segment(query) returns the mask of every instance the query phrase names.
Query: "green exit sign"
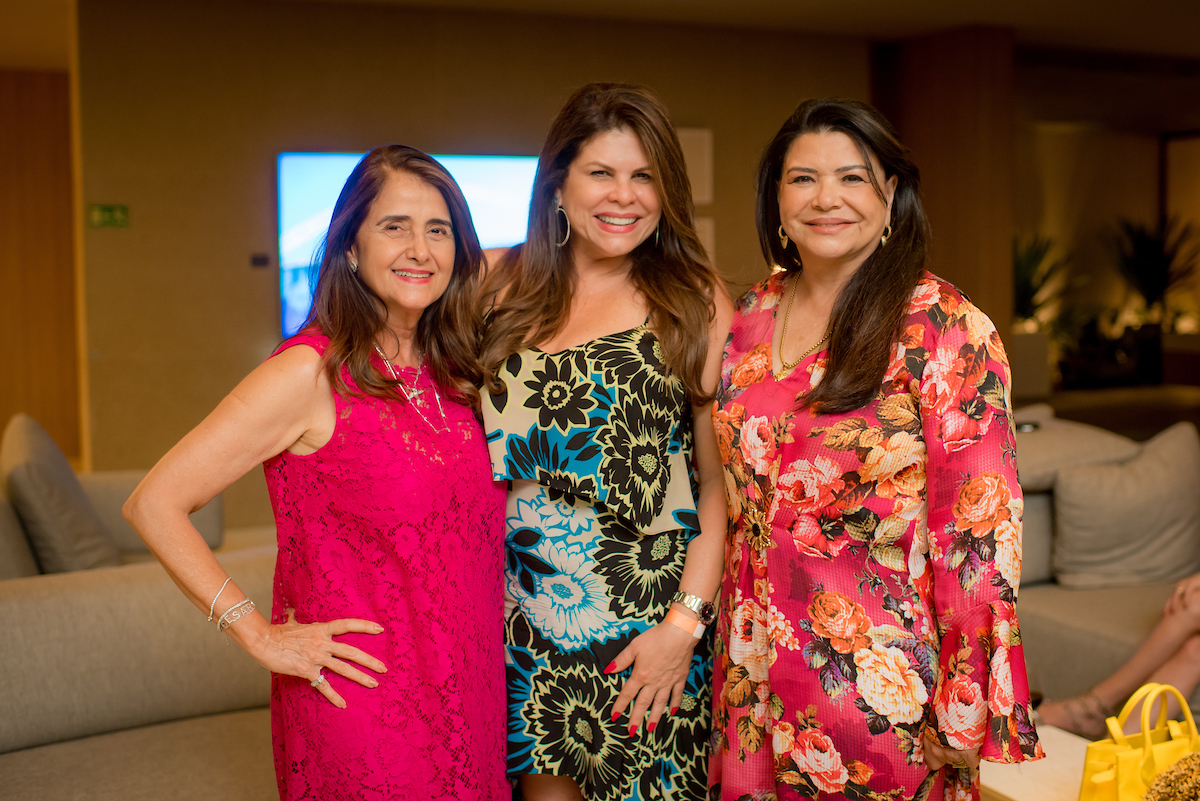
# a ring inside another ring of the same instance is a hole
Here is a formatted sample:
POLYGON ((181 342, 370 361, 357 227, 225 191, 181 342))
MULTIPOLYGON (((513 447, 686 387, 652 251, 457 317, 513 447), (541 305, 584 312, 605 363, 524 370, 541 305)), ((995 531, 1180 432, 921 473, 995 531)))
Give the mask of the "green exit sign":
POLYGON ((107 227, 120 228, 129 227, 129 211, 127 206, 122 204, 89 204, 87 211, 87 218, 88 226, 92 228, 102 228, 107 227))

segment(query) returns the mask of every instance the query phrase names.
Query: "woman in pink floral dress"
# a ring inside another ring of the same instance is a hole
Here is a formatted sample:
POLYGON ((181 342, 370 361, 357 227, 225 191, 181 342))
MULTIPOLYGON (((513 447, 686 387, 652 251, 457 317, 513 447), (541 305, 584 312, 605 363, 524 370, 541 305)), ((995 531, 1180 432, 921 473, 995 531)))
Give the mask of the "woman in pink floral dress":
POLYGON ((714 667, 714 747, 710 776, 712 798, 978 798, 978 759, 1013 762, 1042 756, 1033 725, 1015 603, 1019 578, 1022 503, 1014 458, 1006 357, 993 323, 953 287, 923 270, 928 227, 918 198, 918 173, 883 116, 863 103, 818 100, 802 103, 771 143, 760 165, 757 222, 766 259, 784 268, 753 288, 739 302, 726 352, 714 418, 729 490, 730 520, 714 667))

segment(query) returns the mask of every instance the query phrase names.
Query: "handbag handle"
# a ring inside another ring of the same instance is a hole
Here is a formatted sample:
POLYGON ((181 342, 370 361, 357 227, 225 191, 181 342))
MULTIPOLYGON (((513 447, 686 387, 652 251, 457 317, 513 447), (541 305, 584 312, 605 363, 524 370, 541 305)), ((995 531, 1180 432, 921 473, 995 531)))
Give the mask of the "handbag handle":
POLYGON ((1166 695, 1171 694, 1178 700, 1185 718, 1189 738, 1194 745, 1200 737, 1194 718, 1187 701, 1179 690, 1172 685, 1162 684, 1154 687, 1152 691, 1146 694, 1141 713, 1141 727, 1143 739, 1142 777, 1147 786, 1151 785, 1159 771, 1155 770, 1150 724, 1150 707, 1156 700, 1161 702, 1158 727, 1165 727, 1168 701, 1166 695))
MULTIPOLYGON (((1127 720, 1132 714, 1137 705, 1147 696, 1158 689, 1161 685, 1154 682, 1149 682, 1138 688, 1128 700, 1117 717, 1107 717, 1106 722, 1110 736, 1115 743, 1128 747, 1128 740, 1123 728, 1127 720)), ((1163 720, 1160 721, 1160 725, 1165 725, 1165 718, 1166 708, 1164 703, 1162 710, 1163 720)))

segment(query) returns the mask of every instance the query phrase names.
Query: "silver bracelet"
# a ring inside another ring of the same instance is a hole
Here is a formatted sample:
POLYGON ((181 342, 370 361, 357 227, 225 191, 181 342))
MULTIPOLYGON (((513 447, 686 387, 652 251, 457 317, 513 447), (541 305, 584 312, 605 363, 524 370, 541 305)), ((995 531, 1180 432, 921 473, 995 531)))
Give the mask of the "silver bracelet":
POLYGON ((247 599, 230 607, 219 619, 217 625, 219 631, 224 632, 230 625, 253 612, 255 607, 251 600, 247 599))
POLYGON ((214 597, 210 605, 210 610, 208 615, 207 622, 212 622, 214 617, 215 604, 220 595, 228 584, 232 579, 231 577, 227 577, 218 592, 214 597))

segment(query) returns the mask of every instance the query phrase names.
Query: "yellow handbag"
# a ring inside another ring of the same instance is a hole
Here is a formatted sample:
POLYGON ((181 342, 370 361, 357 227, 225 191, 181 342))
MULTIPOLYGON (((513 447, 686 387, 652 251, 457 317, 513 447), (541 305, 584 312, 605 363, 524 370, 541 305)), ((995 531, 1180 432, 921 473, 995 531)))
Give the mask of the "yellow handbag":
POLYGON ((1187 701, 1174 686, 1149 683, 1134 693, 1118 716, 1106 719, 1111 737, 1088 745, 1079 801, 1140 801, 1156 777, 1187 755, 1200 752, 1200 735, 1187 701), (1124 724, 1140 701, 1141 705, 1141 733, 1126 735, 1123 731, 1124 724), (1175 695, 1186 718, 1183 723, 1167 719, 1167 695, 1175 695), (1157 723, 1152 729, 1150 723, 1151 709, 1155 701, 1160 701, 1157 723))

